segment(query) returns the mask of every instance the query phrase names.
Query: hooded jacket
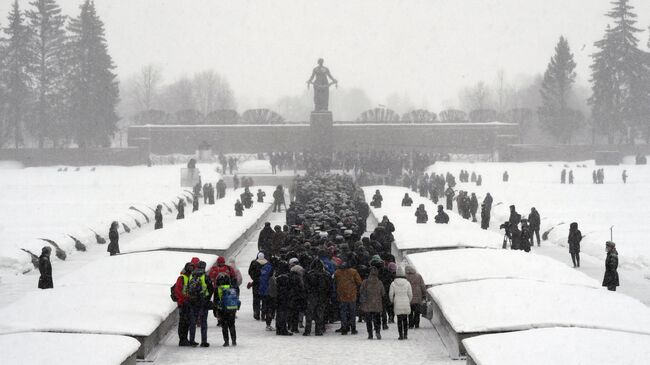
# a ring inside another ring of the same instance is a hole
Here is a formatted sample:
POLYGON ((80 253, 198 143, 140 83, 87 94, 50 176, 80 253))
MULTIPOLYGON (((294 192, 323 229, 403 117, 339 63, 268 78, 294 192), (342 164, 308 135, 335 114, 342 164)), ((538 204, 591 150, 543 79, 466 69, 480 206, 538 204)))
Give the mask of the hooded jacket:
POLYGON ((406 266, 406 277, 407 281, 411 284, 412 294, 411 304, 421 304, 426 296, 426 286, 421 275, 411 266, 406 266))
POLYGON ((384 286, 379 279, 376 268, 372 268, 368 279, 364 280, 361 286, 361 297, 365 300, 361 303, 360 310, 366 313, 381 313, 383 309, 384 286))
POLYGON ((412 291, 411 284, 402 276, 398 276, 393 282, 390 287, 389 292, 389 299, 391 303, 393 303, 395 315, 407 315, 411 313, 411 309, 410 304, 413 296, 412 291))

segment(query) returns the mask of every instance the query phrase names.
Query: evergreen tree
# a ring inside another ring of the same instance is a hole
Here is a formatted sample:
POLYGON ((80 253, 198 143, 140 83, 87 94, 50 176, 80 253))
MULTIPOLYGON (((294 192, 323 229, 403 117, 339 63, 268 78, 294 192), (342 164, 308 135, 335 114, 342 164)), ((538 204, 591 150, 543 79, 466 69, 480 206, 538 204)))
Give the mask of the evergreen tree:
POLYGON ((63 111, 63 84, 65 72, 65 40, 66 34, 64 29, 66 17, 61 14, 61 7, 53 0, 35 0, 29 4, 34 8, 26 12, 33 37, 32 46, 35 62, 31 75, 35 88, 35 100, 31 130, 38 139, 39 147, 43 147, 45 138, 50 138, 56 146, 57 135, 61 135, 63 111))
POLYGON ((633 130, 639 130, 644 123, 645 116, 644 111, 648 96, 647 89, 648 71, 645 65, 647 55, 638 48, 638 40, 635 35, 642 30, 635 27, 636 17, 628 0, 617 0, 612 3, 613 9, 605 15, 612 19, 614 26, 608 26, 604 38, 594 43, 598 50, 593 56, 592 73, 592 96, 589 100, 592 107, 592 113, 594 120, 600 131, 608 136, 608 142, 613 144, 615 134, 623 137, 628 143, 633 142, 634 135, 633 130))
POLYGON ((68 46, 70 71, 67 84, 69 93, 68 100, 69 117, 74 130, 74 139, 80 147, 93 146, 110 146, 110 139, 117 129, 116 125, 118 118, 115 110, 119 99, 119 91, 116 76, 113 72, 114 66, 111 58, 107 50, 107 45, 104 36, 104 25, 96 13, 94 2, 87 0, 80 6, 80 13, 78 17, 70 21, 68 28, 70 35, 68 46))
POLYGON ((6 89, 4 77, 3 78, 5 67, 5 57, 6 41, 0 31, 0 149, 4 145, 8 132, 6 126, 6 114, 5 110, 6 104, 6 89))
POLYGON ((4 31, 7 36, 4 60, 3 77, 6 89, 6 126, 16 148, 24 142, 23 129, 28 110, 31 97, 31 82, 29 74, 33 61, 33 56, 30 49, 31 35, 29 28, 24 23, 24 19, 17 0, 15 0, 8 18, 8 24, 4 31))
POLYGON ((569 107, 568 102, 576 75, 575 72, 576 63, 574 61, 568 42, 564 37, 560 37, 559 41, 555 49, 555 55, 551 58, 544 76, 540 91, 542 100, 542 104, 539 109, 540 118, 547 131, 561 142, 567 143, 582 121, 581 114, 569 107))

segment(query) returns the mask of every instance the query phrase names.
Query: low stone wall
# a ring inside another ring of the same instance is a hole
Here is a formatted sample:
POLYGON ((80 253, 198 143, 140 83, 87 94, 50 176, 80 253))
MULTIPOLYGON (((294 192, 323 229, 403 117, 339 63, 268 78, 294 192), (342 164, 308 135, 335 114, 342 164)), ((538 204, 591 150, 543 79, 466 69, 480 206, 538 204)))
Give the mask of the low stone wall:
POLYGON ((148 156, 145 150, 137 147, 129 147, 127 148, 92 148, 82 149, 76 148, 54 149, 47 148, 43 149, 33 148, 7 149, 0 149, 0 160, 18 161, 26 167, 61 165, 74 166, 84 166, 105 165, 128 166, 141 165, 146 164, 148 156))

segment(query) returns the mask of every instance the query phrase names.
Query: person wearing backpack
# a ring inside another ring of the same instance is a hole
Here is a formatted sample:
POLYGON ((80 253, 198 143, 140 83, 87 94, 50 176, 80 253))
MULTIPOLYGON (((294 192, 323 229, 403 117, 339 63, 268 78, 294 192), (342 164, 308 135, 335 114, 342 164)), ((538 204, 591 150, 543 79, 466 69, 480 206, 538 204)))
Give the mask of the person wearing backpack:
POLYGON ((186 263, 177 280, 174 286, 174 294, 172 299, 176 298, 177 305, 179 309, 179 321, 178 326, 179 346, 191 346, 188 337, 190 318, 190 309, 189 298, 187 294, 187 287, 191 273, 193 268, 192 263, 186 263))
POLYGON ((198 320, 201 327, 201 347, 209 347, 207 340, 207 313, 210 306, 210 299, 213 293, 213 286, 209 276, 205 274, 206 264, 204 261, 200 261, 197 268, 191 273, 187 287, 187 292, 189 299, 190 310, 189 339, 190 345, 194 347, 199 344, 195 342, 196 328, 196 324, 198 320))
POLYGON ((250 289, 252 289, 253 299, 253 315, 255 320, 260 320, 260 315, 261 307, 263 296, 259 293, 261 270, 264 265, 268 262, 265 258, 264 253, 259 252, 256 260, 251 261, 249 266, 248 273, 252 281, 246 286, 250 289))
POLYGON ((237 346, 236 327, 235 329, 236 312, 239 310, 241 303, 238 297, 237 292, 232 286, 232 279, 225 273, 220 273, 217 278, 215 296, 215 310, 222 321, 222 334, 224 341, 223 347, 230 346, 231 342, 233 346, 237 346))

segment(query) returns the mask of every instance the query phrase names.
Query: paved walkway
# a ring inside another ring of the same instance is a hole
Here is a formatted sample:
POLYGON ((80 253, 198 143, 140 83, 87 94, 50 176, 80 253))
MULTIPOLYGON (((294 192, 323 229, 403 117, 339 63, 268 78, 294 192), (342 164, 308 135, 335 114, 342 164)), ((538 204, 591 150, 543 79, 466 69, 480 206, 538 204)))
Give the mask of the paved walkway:
MULTIPOLYGON (((383 340, 368 340, 365 326, 359 327, 359 334, 355 336, 342 336, 334 332, 339 324, 332 325, 323 337, 295 335, 291 336, 276 336, 274 332, 266 332, 264 322, 254 320, 252 314, 252 293, 244 287, 250 280, 247 273, 248 267, 257 254, 257 231, 248 238, 248 242, 236 256, 236 262, 244 277, 241 295, 242 306, 236 323, 238 347, 223 348, 221 328, 216 326, 216 320, 210 313, 208 337, 211 347, 207 348, 198 348, 178 347, 177 328, 172 329, 159 347, 153 364, 207 364, 226 363, 230 364, 245 363, 249 364, 264 363, 293 364, 339 364, 372 363, 398 364, 406 362, 410 364, 459 364, 450 359, 444 346, 429 321, 423 319, 421 329, 409 331, 409 341, 397 341, 398 335, 396 325, 392 325, 388 331, 382 331, 383 340)), ((284 224, 285 213, 272 213, 269 217, 272 226, 284 224)), ((197 328, 197 342, 199 342, 199 333, 197 328)))

